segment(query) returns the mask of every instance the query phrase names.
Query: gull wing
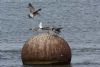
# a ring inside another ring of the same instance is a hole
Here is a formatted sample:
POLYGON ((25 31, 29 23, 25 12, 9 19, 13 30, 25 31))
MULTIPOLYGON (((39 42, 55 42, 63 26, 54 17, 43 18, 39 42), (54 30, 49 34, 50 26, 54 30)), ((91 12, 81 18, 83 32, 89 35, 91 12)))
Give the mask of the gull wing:
POLYGON ((34 6, 32 6, 31 2, 30 4, 29 2, 28 7, 31 13, 32 11, 32 14, 35 10, 34 6))

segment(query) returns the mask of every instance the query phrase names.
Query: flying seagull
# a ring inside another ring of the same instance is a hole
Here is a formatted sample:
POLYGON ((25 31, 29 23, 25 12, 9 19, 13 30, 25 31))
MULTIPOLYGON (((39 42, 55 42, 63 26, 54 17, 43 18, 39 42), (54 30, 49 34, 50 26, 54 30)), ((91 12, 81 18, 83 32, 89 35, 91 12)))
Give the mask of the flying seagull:
POLYGON ((41 11, 41 8, 36 10, 35 11, 34 5, 33 7, 31 3, 29 3, 28 6, 30 12, 28 16, 30 17, 28 18, 33 18, 34 16, 39 15, 39 11, 41 11))

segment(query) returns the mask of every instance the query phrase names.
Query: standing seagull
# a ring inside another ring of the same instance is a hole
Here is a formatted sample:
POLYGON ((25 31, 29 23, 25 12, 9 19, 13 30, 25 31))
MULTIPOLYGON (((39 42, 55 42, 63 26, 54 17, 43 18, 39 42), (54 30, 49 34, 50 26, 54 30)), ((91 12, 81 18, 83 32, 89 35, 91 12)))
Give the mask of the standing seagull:
POLYGON ((40 22, 39 27, 41 29, 43 29, 42 22, 40 22))
POLYGON ((60 30, 63 29, 62 27, 56 28, 53 27, 51 30, 56 33, 58 34, 62 31, 60 30))
POLYGON ((42 22, 40 22, 38 27, 34 27, 34 28, 28 30, 32 30, 33 32, 36 31, 43 31, 44 29, 43 25, 42 27, 42 22))
POLYGON ((30 2, 28 5, 28 7, 30 11, 29 15, 27 15, 31 18, 32 18, 37 15, 39 15, 39 11, 41 11, 41 7, 40 9, 36 10, 35 9, 30 2))
POLYGON ((60 27, 57 27, 59 28, 53 27, 43 27, 42 22, 40 22, 38 27, 36 27, 32 29, 29 30, 32 30, 33 32, 36 31, 40 32, 38 31, 43 32, 43 31, 51 34, 58 34, 62 31, 60 30, 64 28, 60 27))

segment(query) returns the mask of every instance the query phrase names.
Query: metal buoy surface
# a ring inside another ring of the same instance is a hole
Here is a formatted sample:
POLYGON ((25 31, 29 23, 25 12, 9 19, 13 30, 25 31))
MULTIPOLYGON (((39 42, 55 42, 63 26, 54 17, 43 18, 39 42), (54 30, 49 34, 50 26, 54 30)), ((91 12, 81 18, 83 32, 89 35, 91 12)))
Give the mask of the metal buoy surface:
POLYGON ((22 49, 21 56, 23 64, 70 64, 71 60, 71 50, 67 42, 62 38, 56 35, 57 36, 53 35, 52 35, 45 33, 44 34, 40 34, 36 36, 34 36, 28 39, 25 43, 22 49))

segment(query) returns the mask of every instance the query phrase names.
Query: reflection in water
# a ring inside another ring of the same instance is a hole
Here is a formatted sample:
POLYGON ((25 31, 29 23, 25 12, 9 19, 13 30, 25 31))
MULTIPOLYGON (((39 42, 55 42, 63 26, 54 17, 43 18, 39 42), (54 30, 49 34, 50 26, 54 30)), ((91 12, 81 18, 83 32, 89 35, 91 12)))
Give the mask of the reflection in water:
POLYGON ((23 65, 23 67, 72 67, 72 65, 23 65))

